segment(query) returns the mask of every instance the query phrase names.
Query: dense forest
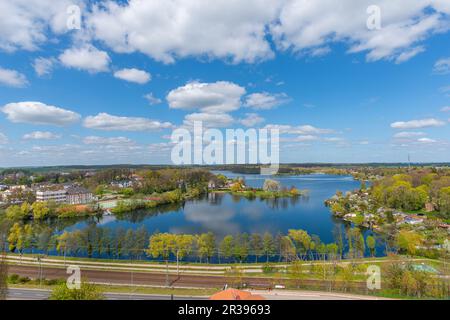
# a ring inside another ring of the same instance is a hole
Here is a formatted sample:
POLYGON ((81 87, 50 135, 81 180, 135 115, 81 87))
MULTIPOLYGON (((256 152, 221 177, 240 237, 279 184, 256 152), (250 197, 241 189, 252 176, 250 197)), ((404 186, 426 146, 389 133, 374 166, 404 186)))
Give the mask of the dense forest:
POLYGON ((425 204, 430 203, 430 212, 435 210, 441 213, 443 217, 450 218, 450 171, 434 172, 427 170, 417 170, 406 174, 397 174, 385 178, 375 182, 371 190, 371 194, 376 202, 381 206, 386 206, 390 208, 414 211, 425 209, 425 204))

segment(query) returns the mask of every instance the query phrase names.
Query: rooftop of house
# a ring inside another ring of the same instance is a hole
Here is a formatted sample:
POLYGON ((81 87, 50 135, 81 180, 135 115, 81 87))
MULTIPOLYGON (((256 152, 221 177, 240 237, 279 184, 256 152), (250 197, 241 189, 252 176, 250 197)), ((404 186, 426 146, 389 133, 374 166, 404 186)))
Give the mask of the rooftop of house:
POLYGON ((91 193, 90 191, 82 187, 76 186, 74 187, 67 188, 67 194, 71 195, 80 194, 87 194, 91 193))

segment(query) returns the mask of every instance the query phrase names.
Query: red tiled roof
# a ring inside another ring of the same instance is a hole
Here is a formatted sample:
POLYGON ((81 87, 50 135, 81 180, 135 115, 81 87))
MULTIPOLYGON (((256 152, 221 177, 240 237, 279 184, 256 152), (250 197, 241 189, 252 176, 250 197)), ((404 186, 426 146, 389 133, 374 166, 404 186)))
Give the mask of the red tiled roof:
POLYGON ((226 290, 216 293, 209 298, 211 300, 265 300, 265 298, 259 295, 254 295, 249 292, 231 288, 226 290))

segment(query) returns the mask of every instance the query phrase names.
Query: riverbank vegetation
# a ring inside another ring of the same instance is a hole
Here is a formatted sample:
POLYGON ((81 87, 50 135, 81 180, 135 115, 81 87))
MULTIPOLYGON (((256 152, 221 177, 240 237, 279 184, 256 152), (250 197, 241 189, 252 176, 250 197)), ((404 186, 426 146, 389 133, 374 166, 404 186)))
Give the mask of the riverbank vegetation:
MULTIPOLYGON (((380 254, 377 250, 377 237, 373 235, 364 235, 360 228, 335 228, 335 242, 324 243, 317 235, 309 235, 307 231, 291 229, 287 234, 255 233, 230 234, 218 239, 214 233, 190 234, 183 234, 155 233, 150 235, 144 226, 135 230, 122 228, 112 229, 92 224, 82 229, 60 233, 28 224, 17 222, 12 224, 8 232, 8 238, 9 251, 13 253, 40 252, 46 254, 80 257, 112 259, 145 259, 152 258, 158 260, 178 259, 192 262, 219 263, 290 262, 298 260, 304 261, 327 260, 332 258, 341 259, 353 259, 380 254)), ((387 253, 397 253, 405 240, 404 236, 399 236, 394 243, 389 246, 387 253)), ((407 238, 406 243, 412 243, 412 239, 407 238)))
POLYGON ((75 172, 64 174, 49 173, 32 175, 30 171, 5 170, 0 179, 6 183, 25 183, 7 190, 9 193, 0 194, 1 205, 6 208, 5 217, 13 221, 24 220, 42 220, 54 218, 71 218, 95 215, 102 212, 101 205, 103 201, 117 201, 117 207, 112 211, 117 214, 135 210, 152 208, 162 205, 181 202, 190 199, 194 199, 207 192, 209 182, 217 180, 216 176, 206 170, 192 169, 133 170, 125 168, 115 168, 92 172, 75 172), (96 196, 90 204, 70 205, 64 203, 46 202, 36 202, 35 192, 41 188, 60 189, 64 187, 61 183, 75 183, 92 191, 96 196))
POLYGON ((363 183, 360 189, 353 192, 344 193, 339 192, 325 203, 330 207, 335 216, 344 219, 357 226, 373 229, 386 239, 397 239, 397 247, 402 252, 413 255, 417 254, 432 257, 436 257, 446 250, 446 244, 450 239, 450 170, 437 171, 429 169, 416 169, 405 173, 392 175, 376 180, 369 188, 363 183))
POLYGON ((54 202, 34 202, 31 206, 28 202, 24 202, 20 205, 13 205, 8 207, 5 211, 6 218, 13 221, 24 220, 44 220, 54 218, 71 218, 95 215, 99 213, 99 208, 94 205, 78 205, 58 204, 54 202))
POLYGON ((287 235, 279 234, 274 236, 267 232, 263 234, 250 234, 244 233, 224 236, 221 240, 212 233, 178 235, 174 234, 162 233, 149 234, 145 227, 141 227, 135 230, 121 228, 113 230, 108 228, 98 227, 94 224, 82 229, 60 233, 49 234, 45 237, 42 236, 42 230, 21 222, 15 222, 10 228, 8 234, 8 242, 10 252, 22 253, 27 252, 42 252, 46 254, 51 253, 64 256, 80 256, 110 258, 116 259, 125 258, 142 259, 146 257, 165 260, 166 256, 175 257, 178 253, 181 260, 185 258, 191 261, 204 262, 208 263, 212 261, 216 262, 223 261, 243 263, 247 262, 270 261, 287 262, 295 260, 324 260, 329 256, 336 255, 342 258, 363 257, 366 250, 374 249, 374 245, 368 240, 363 237, 360 230, 356 228, 348 230, 339 235, 344 238, 332 243, 323 243, 318 236, 310 235, 304 230, 290 230, 287 235), (349 243, 348 247, 343 243, 346 239, 349 243))

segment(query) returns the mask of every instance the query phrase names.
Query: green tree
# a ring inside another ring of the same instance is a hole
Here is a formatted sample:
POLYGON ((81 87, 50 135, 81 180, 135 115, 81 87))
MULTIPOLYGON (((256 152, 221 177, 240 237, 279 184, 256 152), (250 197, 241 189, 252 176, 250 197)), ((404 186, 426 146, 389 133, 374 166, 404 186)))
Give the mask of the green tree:
MULTIPOLYGON (((111 232, 109 228, 105 228, 102 235, 102 243, 104 252, 110 257, 113 255, 113 246, 114 248, 113 242, 113 238, 111 232)), ((145 252, 145 246, 142 247, 143 252, 145 252)), ((147 239, 145 239, 145 244, 147 241, 147 239)))
POLYGON ((80 288, 81 289, 69 289, 66 283, 61 284, 56 287, 52 292, 50 296, 50 300, 103 300, 104 296, 102 292, 99 287, 92 284, 86 282, 82 282, 80 288))
POLYGON ((273 237, 270 233, 266 232, 263 236, 263 252, 266 257, 266 262, 270 261, 269 260, 269 257, 273 256, 276 252, 276 248, 275 243, 273 237))
POLYGON ((367 235, 366 241, 367 247, 369 248, 372 258, 375 255, 376 241, 374 237, 370 235, 368 237, 367 235))
POLYGON ((335 225, 334 229, 333 230, 333 236, 337 245, 338 249, 339 257, 341 258, 343 254, 344 246, 344 237, 342 229, 340 225, 335 225))
POLYGON ((70 235, 70 233, 66 231, 65 230, 62 234, 57 237, 57 244, 56 248, 58 252, 62 253, 64 257, 64 262, 68 248, 68 242, 70 235))
POLYGON ((365 247, 365 242, 363 234, 360 231, 359 234, 357 237, 357 239, 356 246, 360 257, 364 257, 365 247))
POLYGON ((13 206, 9 206, 6 210, 6 217, 11 220, 23 220, 27 218, 28 216, 28 212, 24 212, 21 208, 21 206, 15 205, 11 205, 13 206))
POLYGON ((366 181, 365 180, 361 180, 360 189, 363 191, 365 191, 367 187, 366 185, 366 181))
POLYGON ((149 236, 148 232, 145 226, 141 226, 136 232, 136 246, 134 254, 136 255, 138 259, 140 259, 142 254, 146 251, 145 250, 149 236))
POLYGON ((211 232, 207 232, 209 233, 204 233, 198 236, 197 239, 198 254, 200 258, 200 259, 205 258, 207 259, 207 263, 209 263, 210 258, 214 255, 216 247, 216 240, 214 234, 211 232))
POLYGON ((177 273, 179 276, 179 261, 183 259, 191 253, 193 246, 194 240, 195 240, 194 236, 185 234, 187 235, 174 235, 174 242, 172 248, 172 253, 175 255, 177 263, 177 273))
POLYGON ((248 234, 244 233, 244 234, 237 235, 234 240, 233 255, 240 263, 247 259, 249 252, 250 245, 249 242, 249 238, 248 234))
POLYGON ((438 199, 439 210, 442 214, 448 218, 450 217, 450 186, 442 188, 441 188, 439 192, 439 201, 438 199))
POLYGON ((258 257, 260 257, 263 253, 263 240, 260 234, 258 233, 253 233, 251 236, 250 243, 250 247, 252 252, 255 256, 256 260, 256 264, 258 261, 258 257))
POLYGON ((124 254, 125 248, 125 240, 126 232, 123 228, 119 228, 116 232, 116 252, 115 252, 118 258, 119 258, 124 254))
POLYGON ((418 233, 413 231, 401 230, 397 235, 397 245, 400 250, 412 256, 414 256, 417 251, 417 247, 423 242, 423 237, 422 235, 418 233))
POLYGON ((14 223, 10 230, 8 238, 9 249, 11 252, 18 251, 21 253, 24 248, 23 249, 24 239, 24 235, 22 226, 18 223, 14 223))
POLYGON ((32 210, 31 205, 27 202, 25 202, 21 204, 20 208, 21 212, 24 217, 29 217, 32 210))
POLYGON ((223 257, 227 259, 229 259, 233 254, 234 243, 234 239, 232 235, 228 235, 224 237, 220 244, 220 251, 223 257))
POLYGON ((236 182, 231 185, 230 190, 233 192, 239 192, 243 190, 244 188, 241 182, 236 182))
POLYGON ((134 189, 132 188, 123 188, 120 192, 124 197, 128 198, 134 195, 134 189))
POLYGON ((335 243, 331 243, 326 245, 326 251, 329 259, 335 260, 339 255, 339 246, 335 243))
POLYGON ((124 242, 124 254, 129 256, 133 259, 134 255, 135 249, 134 251, 136 241, 135 239, 135 235, 133 229, 128 229, 125 235, 124 242))
POLYGON ((167 233, 156 233, 158 234, 153 234, 150 238, 149 242, 149 246, 147 250, 147 254, 151 255, 152 257, 156 258, 160 257, 165 260, 166 264, 166 285, 169 286, 169 276, 168 261, 171 253, 175 245, 175 239, 174 235, 167 233))
POLYGON ((33 217, 35 220, 39 220, 47 218, 50 212, 50 210, 45 202, 36 202, 32 204, 33 217))
POLYGON ((302 260, 305 254, 311 249, 312 239, 311 237, 306 231, 302 230, 298 230, 290 229, 288 232, 288 237, 292 240, 295 247, 297 253, 301 255, 302 260))
POLYGON ((280 239, 280 252, 281 256, 286 260, 284 261, 290 261, 292 258, 296 256, 296 250, 293 242, 289 236, 282 236, 280 239))
POLYGON ((31 252, 33 252, 33 249, 35 245, 34 242, 34 232, 33 228, 31 224, 26 224, 23 229, 23 237, 24 237, 23 241, 24 245, 23 243, 24 248, 29 249, 31 249, 31 252))
POLYGON ((98 185, 95 189, 95 193, 96 195, 101 197, 105 194, 106 190, 106 189, 104 185, 98 185))
POLYGON ((346 209, 338 202, 334 202, 331 206, 330 208, 332 212, 339 215, 344 215, 342 214, 346 213, 346 209))

